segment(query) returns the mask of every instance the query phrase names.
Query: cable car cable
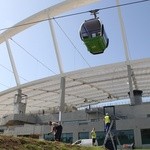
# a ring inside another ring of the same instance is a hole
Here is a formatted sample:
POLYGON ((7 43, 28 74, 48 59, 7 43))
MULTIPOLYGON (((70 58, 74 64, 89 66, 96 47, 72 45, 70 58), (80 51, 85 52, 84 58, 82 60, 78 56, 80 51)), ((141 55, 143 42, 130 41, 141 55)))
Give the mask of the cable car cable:
MULTIPOLYGON (((37 21, 24 24, 14 26, 10 27, 2 28, 0 30, 1 31, 13 28, 15 28, 27 25, 38 23, 50 20, 55 18, 56 19, 67 17, 78 15, 86 13, 89 13, 91 11, 85 11, 83 12, 75 13, 61 16, 55 17, 49 19, 45 19, 37 21)), ((96 10, 103 10, 110 9, 118 7, 121 7, 129 5, 137 4, 147 2, 149 2, 150 0, 141 0, 139 1, 131 2, 123 4, 117 5, 115 5, 111 6, 98 9, 96 10)))
MULTIPOLYGON (((136 4, 150 1, 150 0, 141 0, 139 1, 131 2, 118 5, 115 5, 102 8, 101 8, 95 10, 101 11, 100 10, 112 9, 113 8, 126 6, 136 4)), ((66 15, 55 17, 53 18, 57 19, 67 17, 78 15, 91 12, 91 10, 89 11, 87 11, 76 13, 66 15)))

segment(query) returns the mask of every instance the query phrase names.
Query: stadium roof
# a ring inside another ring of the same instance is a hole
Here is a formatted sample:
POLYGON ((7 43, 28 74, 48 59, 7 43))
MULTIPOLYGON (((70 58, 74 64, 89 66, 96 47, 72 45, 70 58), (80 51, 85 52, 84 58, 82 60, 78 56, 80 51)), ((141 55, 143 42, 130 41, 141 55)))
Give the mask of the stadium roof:
MULTIPOLYGON (((126 62, 117 63, 101 66, 80 70, 67 73, 63 74, 66 79, 65 98, 65 102, 68 106, 73 105, 71 106, 79 107, 91 104, 96 104, 100 102, 112 101, 117 100, 125 99, 129 98, 128 94, 129 90, 128 77, 126 62)), ((44 109, 46 110, 53 107, 59 107, 60 103, 60 87, 61 75, 56 75, 27 83, 7 90, 0 93, 0 115, 9 114, 13 113, 13 109, 14 97, 18 89, 22 89, 23 94, 27 95, 27 113, 34 113, 44 109)), ((150 58, 144 59, 131 61, 133 89, 138 89, 143 91, 143 97, 150 96, 150 58)))

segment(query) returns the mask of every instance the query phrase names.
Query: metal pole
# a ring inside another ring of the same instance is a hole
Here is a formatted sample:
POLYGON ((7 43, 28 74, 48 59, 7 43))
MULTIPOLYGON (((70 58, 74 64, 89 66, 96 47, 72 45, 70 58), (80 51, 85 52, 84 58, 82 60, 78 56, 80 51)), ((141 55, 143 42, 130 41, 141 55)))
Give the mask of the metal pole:
POLYGON ((63 75, 64 71, 63 73, 62 61, 60 55, 58 44, 56 39, 56 35, 55 33, 53 24, 48 14, 49 22, 49 24, 51 32, 54 45, 56 55, 57 59, 60 72, 61 76, 60 89, 61 93, 60 91, 60 100, 59 115, 59 120, 61 123, 62 119, 62 113, 64 109, 65 97, 65 77, 63 77, 63 75))
POLYGON ((62 112, 64 112, 65 96, 65 77, 61 77, 60 91, 60 103, 59 116, 59 120, 61 123, 62 119, 62 112))
POLYGON ((11 64, 15 78, 15 80, 18 87, 20 84, 19 76, 15 65, 15 61, 14 61, 13 57, 10 46, 9 42, 6 38, 6 44, 9 56, 11 64))
POLYGON ((57 59, 60 72, 60 74, 63 74, 63 71, 62 62, 59 50, 58 44, 56 38, 56 34, 55 33, 53 24, 50 18, 49 19, 49 24, 51 32, 54 45, 56 55, 57 59))
MULTIPOLYGON (((132 73, 129 57, 128 52, 127 39, 126 37, 124 24, 121 12, 121 8, 119 6, 118 8, 118 12, 119 18, 121 29, 121 30, 123 41, 125 53, 127 66, 128 76, 129 85, 130 95, 129 93, 130 100, 130 104, 133 105, 135 104, 135 101, 133 92, 132 77, 132 73)), ((116 0, 117 5, 119 5, 119 0, 116 0)))

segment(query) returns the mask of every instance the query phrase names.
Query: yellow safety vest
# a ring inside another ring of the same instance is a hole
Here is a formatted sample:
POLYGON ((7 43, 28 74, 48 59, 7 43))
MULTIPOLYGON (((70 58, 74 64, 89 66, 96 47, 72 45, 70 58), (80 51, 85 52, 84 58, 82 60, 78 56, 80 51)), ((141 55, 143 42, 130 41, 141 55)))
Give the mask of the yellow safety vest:
POLYGON ((110 123, 110 116, 106 115, 104 118, 105 122, 105 124, 108 123, 110 123))
POLYGON ((95 131, 91 131, 91 137, 96 139, 96 132, 95 131))

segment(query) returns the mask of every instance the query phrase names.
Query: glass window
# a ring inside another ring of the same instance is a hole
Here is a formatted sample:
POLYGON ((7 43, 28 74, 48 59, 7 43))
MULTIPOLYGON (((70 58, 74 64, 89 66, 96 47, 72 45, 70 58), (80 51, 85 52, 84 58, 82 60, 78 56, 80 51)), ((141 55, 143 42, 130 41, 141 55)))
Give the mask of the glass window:
POLYGON ((54 141, 54 136, 51 132, 51 134, 44 134, 44 139, 48 141, 54 141))
POLYGON ((73 143, 73 133, 63 133, 62 136, 62 142, 67 143, 73 143))
POLYGON ((89 139, 89 132, 79 132, 78 135, 78 139, 89 139))
POLYGON ((134 143, 134 131, 132 130, 119 130, 117 131, 118 135, 118 138, 121 144, 129 144, 134 143))
POLYGON ((150 144, 150 129, 141 129, 141 132, 142 144, 150 144))
POLYGON ((105 135, 104 131, 97 131, 96 134, 97 141, 99 146, 102 145, 103 145, 105 137, 105 135))

